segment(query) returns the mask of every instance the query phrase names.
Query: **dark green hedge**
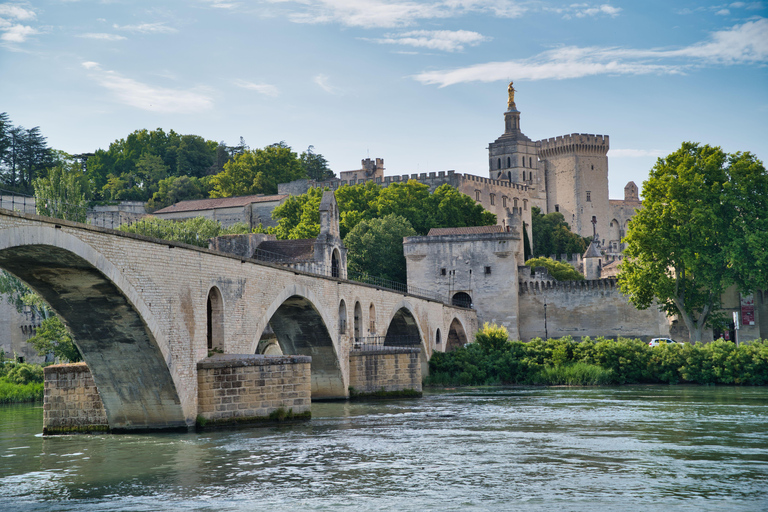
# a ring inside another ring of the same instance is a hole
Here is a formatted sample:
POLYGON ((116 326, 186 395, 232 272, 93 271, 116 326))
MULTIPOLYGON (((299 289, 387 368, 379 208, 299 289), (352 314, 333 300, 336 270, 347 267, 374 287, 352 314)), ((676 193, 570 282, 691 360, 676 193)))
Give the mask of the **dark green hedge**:
POLYGON ((473 343, 449 353, 434 353, 430 362, 430 374, 425 381, 426 385, 563 384, 585 385, 639 383, 678 383, 756 385, 768 385, 768 340, 756 340, 736 347, 733 343, 721 340, 705 344, 661 345, 654 348, 637 339, 608 340, 601 338, 577 342, 569 337, 558 339, 535 339, 528 343, 509 341, 498 343, 473 343))

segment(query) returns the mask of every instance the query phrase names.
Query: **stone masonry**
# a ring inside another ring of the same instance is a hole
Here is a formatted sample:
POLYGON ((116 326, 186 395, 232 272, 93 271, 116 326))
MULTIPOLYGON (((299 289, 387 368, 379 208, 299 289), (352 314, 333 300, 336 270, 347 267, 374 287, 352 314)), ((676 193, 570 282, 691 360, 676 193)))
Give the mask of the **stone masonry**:
POLYGON ((81 432, 104 431, 109 429, 106 413, 98 391, 88 366, 84 363, 50 365, 44 369, 45 383, 43 433, 48 434, 81 432))
POLYGON ((224 355, 217 355, 197 363, 199 393, 198 416, 211 423, 254 422, 268 420, 270 415, 282 409, 286 413, 308 417, 311 407, 311 396, 310 357, 304 356, 224 355))
POLYGON ((421 394, 422 388, 422 376, 419 355, 420 349, 400 348, 382 348, 377 350, 354 350, 350 352, 350 386, 355 396, 362 396, 374 394, 382 391, 390 393, 395 393, 410 390, 421 394))

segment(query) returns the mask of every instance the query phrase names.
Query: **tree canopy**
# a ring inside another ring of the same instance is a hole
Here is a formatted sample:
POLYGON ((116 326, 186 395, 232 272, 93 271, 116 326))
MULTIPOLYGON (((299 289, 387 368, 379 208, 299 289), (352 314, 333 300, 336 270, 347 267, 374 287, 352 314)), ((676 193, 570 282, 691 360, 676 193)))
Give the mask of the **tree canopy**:
POLYGON ((541 267, 545 267, 553 278, 559 281, 585 280, 585 277, 569 264, 551 259, 546 257, 536 257, 525 262, 525 265, 531 268, 541 267))
POLYGON ((121 225, 117 229, 124 232, 137 234, 165 240, 174 241, 207 248, 209 239, 218 236, 226 234, 245 234, 249 232, 248 226, 243 223, 236 223, 224 229, 220 222, 200 216, 195 218, 178 221, 153 217, 148 217, 134 223, 121 225))
POLYGON ((532 256, 537 257, 541 256, 548 257, 553 255, 570 254, 576 253, 581 254, 585 252, 590 240, 570 231, 570 226, 566 223, 562 213, 554 212, 547 214, 542 214, 540 209, 534 206, 531 210, 532 220, 532 233, 533 239, 532 256))
POLYGON ((627 246, 618 279, 622 291, 637 308, 645 309, 655 301, 669 314, 679 314, 688 329, 692 341, 700 341, 703 327, 724 321, 719 313, 721 293, 734 284, 743 293, 768 286, 768 174, 762 163, 749 153, 726 154, 721 148, 686 142, 675 152, 657 161, 643 185, 643 207, 630 222, 625 242, 627 246))
POLYGON ((407 276, 405 256, 403 252, 402 243, 404 237, 417 235, 415 231, 408 220, 401 216, 394 214, 390 214, 380 218, 375 218, 361 221, 348 233, 344 240, 346 246, 348 250, 348 268, 350 272, 370 275, 405 284, 407 276))
POLYGON ((32 193, 32 184, 35 178, 44 176, 47 169, 56 163, 54 153, 48 146, 46 140, 38 126, 27 130, 21 126, 14 126, 6 112, 1 112, 0 117, 0 183, 4 187, 26 193, 32 193))

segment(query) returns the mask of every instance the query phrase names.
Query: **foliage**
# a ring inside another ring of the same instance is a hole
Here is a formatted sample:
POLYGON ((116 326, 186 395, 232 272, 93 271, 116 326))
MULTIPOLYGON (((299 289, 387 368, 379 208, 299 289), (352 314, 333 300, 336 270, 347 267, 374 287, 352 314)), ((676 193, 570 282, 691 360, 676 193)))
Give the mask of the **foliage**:
POLYGON ((402 245, 404 237, 416 235, 408 220, 395 214, 389 214, 384 217, 361 221, 349 232, 344 241, 348 251, 348 268, 350 272, 363 273, 402 283, 406 283, 406 263, 402 245))
POLYGON ((46 139, 42 134, 39 127, 28 129, 18 126, 13 126, 7 113, 3 112, 0 116, 0 182, 4 187, 26 193, 31 193, 34 179, 45 175, 46 170, 54 164, 54 154, 47 145, 46 139))
POLYGON ((509 341, 509 337, 507 329, 503 326, 499 326, 496 324, 490 324, 486 322, 481 330, 476 335, 475 342, 487 352, 502 350, 509 341))
POLYGON ((279 219, 277 226, 266 231, 276 235, 278 239, 304 239, 317 237, 320 231, 320 224, 319 207, 324 190, 319 188, 311 188, 307 193, 297 196, 290 196, 280 205, 273 210, 273 217, 279 219))
POLYGON ((564 338, 544 340, 537 338, 528 343, 514 341, 489 349, 488 344, 472 343, 448 353, 435 352, 430 361, 430 375, 425 382, 432 385, 551 384, 584 385, 639 383, 668 384, 685 383, 708 384, 768 385, 768 340, 757 340, 737 346, 721 339, 707 344, 673 344, 650 347, 640 340, 621 338, 616 340, 584 338, 580 343, 569 337, 564 338))
POLYGON ((211 197, 227 197, 257 194, 277 194, 277 184, 287 182, 306 177, 306 171, 295 152, 282 141, 268 146, 262 149, 246 150, 225 164, 222 172, 211 177, 212 190, 211 197))
POLYGON ((302 152, 299 158, 306 175, 310 179, 320 181, 330 179, 335 177, 335 174, 328 166, 327 160, 320 154, 314 152, 314 146, 310 145, 305 152, 302 152))
POLYGON ((41 215, 84 223, 86 222, 87 196, 87 181, 82 173, 75 165, 60 165, 50 168, 46 177, 34 179, 33 183, 37 213, 41 215))
POLYGON ((3 378, 13 384, 23 385, 33 383, 42 383, 44 380, 44 375, 43 368, 39 365, 27 363, 11 363, 13 364, 3 365, 9 367, 4 370, 3 378))
POLYGON ((42 366, 26 363, 20 363, 3 361, 3 357, 0 357, 0 403, 28 402, 43 399, 44 389, 43 381, 44 377, 42 366))
POLYGON ((149 211, 155 211, 166 207, 181 201, 187 200, 202 199, 207 197, 211 188, 210 179, 206 177, 202 178, 198 178, 186 176, 171 176, 158 181, 158 189, 147 202, 146 206, 149 211))
POLYGON ((545 257, 536 257, 525 262, 525 265, 533 269, 537 267, 545 267, 553 278, 559 281, 585 280, 585 277, 569 264, 561 262, 545 257))
POLYGON ((547 214, 542 214, 540 209, 535 206, 531 208, 533 244, 532 250, 532 257, 548 257, 554 255, 558 256, 562 254, 584 254, 589 244, 590 240, 570 231, 570 226, 566 223, 562 213, 554 212, 547 214))
POLYGON ((41 356, 52 353, 57 359, 72 363, 81 361, 82 357, 79 350, 73 341, 66 327, 58 316, 53 316, 44 319, 36 330, 36 335, 27 340, 41 356))
POLYGON ((683 320, 693 340, 700 340, 703 327, 719 322, 720 297, 724 290, 734 284, 744 293, 768 286, 768 255, 765 250, 768 245, 768 174, 761 162, 749 153, 726 154, 720 148, 686 142, 679 150, 657 161, 643 187, 643 207, 630 222, 625 242, 627 247, 618 280, 622 291, 637 308, 646 309, 655 301, 669 314, 678 314, 683 320))
POLYGON ((248 226, 243 223, 237 223, 227 228, 222 228, 221 223, 201 216, 196 218, 179 221, 149 217, 131 224, 124 224, 118 227, 120 231, 189 244, 207 248, 209 239, 218 236, 226 234, 244 234, 249 232, 248 226))

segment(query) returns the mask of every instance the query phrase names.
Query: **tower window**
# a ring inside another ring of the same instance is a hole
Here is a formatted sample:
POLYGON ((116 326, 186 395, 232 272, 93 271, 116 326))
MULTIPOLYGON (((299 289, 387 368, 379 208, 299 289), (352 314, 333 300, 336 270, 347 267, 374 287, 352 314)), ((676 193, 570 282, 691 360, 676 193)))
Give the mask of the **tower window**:
POLYGON ((477 190, 475 192, 476 197, 476 201, 480 201, 481 200, 480 197, 480 192, 481 191, 477 190))
POLYGON ((591 202, 591 191, 586 191, 586 200, 587 202, 591 202))
POLYGON ((591 170, 594 170, 594 165, 591 165, 591 170))
POLYGON ((555 212, 559 212, 560 211, 559 206, 557 203, 555 206, 555 212))
POLYGON ((490 204, 491 206, 495 205, 495 194, 490 194, 490 204))
POLYGON ((503 207, 507 207, 507 198, 508 197, 504 196, 502 198, 503 203, 503 207))
POLYGON ((529 167, 532 167, 532 157, 529 157, 529 167))
POLYGON ((441 268, 441 275, 444 276, 446 275, 446 268, 441 268))
POLYGON ((491 273, 491 267, 489 266, 485 266, 484 271, 484 272, 486 275, 490 275, 491 273))
POLYGON ((510 157, 507 157, 507 167, 511 167, 511 161, 510 157))
POLYGON ((501 169, 501 159, 499 159, 501 158, 497 159, 497 168, 500 169, 501 169))
POLYGON ((522 173, 523 181, 525 181, 526 177, 526 171, 523 171, 522 173))
POLYGON ((523 199, 523 209, 527 211, 528 199, 523 199))

